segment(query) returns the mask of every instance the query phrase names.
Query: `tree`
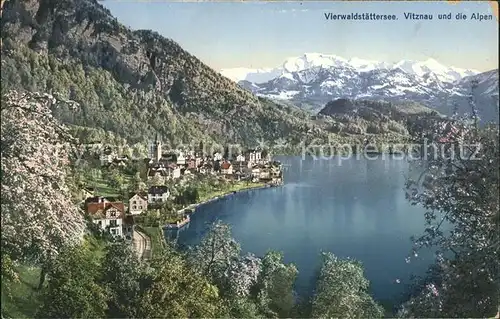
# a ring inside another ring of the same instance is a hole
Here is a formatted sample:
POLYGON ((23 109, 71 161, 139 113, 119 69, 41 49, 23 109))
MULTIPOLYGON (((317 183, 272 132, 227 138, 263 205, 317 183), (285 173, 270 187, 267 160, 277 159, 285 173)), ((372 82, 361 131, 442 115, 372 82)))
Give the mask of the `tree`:
POLYGON ((225 311, 223 304, 219 296, 217 287, 213 286, 205 277, 191 269, 182 257, 175 252, 169 250, 163 255, 155 256, 151 263, 153 271, 148 274, 147 282, 149 282, 145 292, 141 297, 139 310, 137 316, 139 318, 212 318, 221 317, 225 311))
POLYGON ((314 296, 312 302, 312 312, 311 316, 314 318, 382 318, 384 313, 382 307, 376 304, 368 293, 369 281, 364 277, 362 265, 352 260, 341 260, 330 253, 322 253, 322 264, 317 281, 314 296))
POLYGON ((189 186, 183 189, 182 190, 178 196, 176 196, 175 201, 178 204, 182 205, 186 205, 196 203, 199 199, 199 193, 197 188, 190 186, 189 186))
POLYGON ((219 221, 217 221, 211 226, 209 231, 192 253, 191 258, 193 266, 201 273, 212 279, 220 288, 226 285, 226 279, 225 275, 230 266, 233 262, 237 261, 240 255, 240 245, 232 238, 230 226, 219 221))
POLYGON ((109 186, 115 189, 121 189, 124 183, 124 179, 123 177, 118 171, 114 170, 109 174, 107 182, 109 186))
POLYGON ((164 178, 157 174, 158 175, 154 175, 149 181, 148 179, 148 185, 151 186, 159 186, 164 185, 165 181, 164 178))
POLYGON ((261 270, 259 274, 257 284, 255 289, 257 302, 262 313, 267 317, 289 317, 294 306, 294 293, 293 288, 298 272, 297 268, 292 264, 288 265, 284 264, 282 253, 271 251, 263 257, 261 264, 261 270))
POLYGON ((130 183, 129 191, 132 192, 137 192, 146 190, 147 186, 146 183, 144 183, 140 175, 140 172, 136 172, 132 179, 130 183))
POLYGON ((499 227, 499 160, 498 125, 481 127, 477 127, 477 120, 474 111, 472 121, 466 118, 432 124, 421 136, 432 138, 427 143, 428 156, 422 163, 422 173, 420 178, 407 181, 408 198, 412 204, 423 206, 426 210, 426 229, 424 234, 415 240, 416 248, 425 247, 434 247, 438 250, 436 264, 438 269, 436 279, 427 283, 420 294, 404 305, 403 314, 410 316, 434 316, 485 317, 495 315, 499 304, 500 282, 498 259, 500 254, 499 227))
POLYGON ((36 316, 38 318, 103 318, 107 304, 105 289, 99 285, 98 281, 100 273, 99 265, 94 256, 83 244, 69 248, 64 248, 61 253, 51 266, 48 276, 48 286, 43 289, 42 294, 42 299, 43 303, 36 316))
POLYGON ((232 238, 229 226, 220 222, 216 222, 211 227, 207 235, 203 238, 201 243, 192 251, 189 259, 194 270, 196 270, 199 274, 207 276, 219 289, 220 296, 225 302, 229 316, 237 318, 249 318, 258 317, 258 310, 254 301, 251 297, 251 292, 257 281, 260 270, 261 260, 251 254, 241 257, 240 252, 239 244, 232 238))
POLYGON ((106 289, 108 296, 107 318, 137 318, 138 302, 143 290, 141 286, 144 274, 144 270, 135 252, 129 244, 122 242, 117 242, 108 246, 103 262, 103 267, 101 283, 106 289))
POLYGON ((230 264, 226 272, 227 281, 223 291, 227 297, 235 296, 241 299, 249 297, 252 289, 255 285, 261 272, 261 267, 262 263, 261 259, 252 254, 248 254, 245 256, 241 257, 230 264))
POLYGON ((1 195, 2 252, 7 253, 12 261, 31 260, 43 264, 40 285, 43 284, 48 263, 55 258, 63 246, 76 244, 82 241, 85 224, 83 216, 77 207, 73 204, 67 181, 72 139, 65 127, 52 117, 51 110, 65 105, 73 106, 73 104, 47 94, 29 93, 20 93, 12 91, 2 97, 1 112, 2 123, 1 128, 1 180, 2 184, 1 195))
POLYGON ((159 217, 161 217, 161 223, 165 224, 166 223, 171 223, 181 219, 181 217, 177 212, 177 210, 171 202, 165 202, 159 210, 159 217))

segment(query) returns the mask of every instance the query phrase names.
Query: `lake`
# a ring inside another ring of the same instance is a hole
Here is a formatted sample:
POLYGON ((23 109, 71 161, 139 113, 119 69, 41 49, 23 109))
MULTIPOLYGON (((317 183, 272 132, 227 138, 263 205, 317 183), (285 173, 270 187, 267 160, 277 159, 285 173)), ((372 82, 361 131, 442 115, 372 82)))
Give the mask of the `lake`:
POLYGON ((424 227, 423 209, 409 204, 405 197, 404 184, 409 172, 409 162, 391 158, 383 159, 371 160, 354 158, 341 161, 337 159, 325 160, 303 159, 299 157, 276 157, 285 165, 284 178, 285 184, 281 187, 256 190, 240 193, 199 207, 188 227, 177 234, 178 242, 183 245, 196 245, 207 231, 207 225, 218 219, 232 226, 233 237, 240 242, 243 251, 263 255, 270 249, 282 251, 286 262, 293 262, 298 268, 299 274, 295 289, 301 294, 310 294, 314 286, 314 276, 318 266, 320 251, 329 251, 340 257, 350 257, 363 262, 366 277, 370 280, 372 296, 381 301, 394 300, 399 297, 412 274, 422 274, 432 259, 430 252, 408 262, 404 259, 410 255, 412 246, 409 236, 422 234, 424 227))

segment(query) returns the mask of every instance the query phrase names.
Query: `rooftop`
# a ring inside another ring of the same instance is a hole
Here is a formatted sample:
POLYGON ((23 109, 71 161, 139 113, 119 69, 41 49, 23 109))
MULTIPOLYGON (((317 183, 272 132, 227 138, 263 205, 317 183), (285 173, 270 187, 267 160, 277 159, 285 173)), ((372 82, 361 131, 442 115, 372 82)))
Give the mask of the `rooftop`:
POLYGON ((164 185, 160 186, 151 186, 148 191, 149 194, 157 195, 158 193, 159 195, 169 192, 169 190, 167 186, 163 186, 164 185))

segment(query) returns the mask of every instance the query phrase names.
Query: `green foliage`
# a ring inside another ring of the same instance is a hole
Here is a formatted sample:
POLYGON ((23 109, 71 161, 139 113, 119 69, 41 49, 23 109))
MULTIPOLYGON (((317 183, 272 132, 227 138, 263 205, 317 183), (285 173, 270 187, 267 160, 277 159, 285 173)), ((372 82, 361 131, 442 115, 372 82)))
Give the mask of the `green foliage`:
POLYGON ((415 239, 416 248, 433 246, 437 250, 436 269, 420 289, 419 293, 403 305, 401 315, 408 317, 487 317, 495 315, 500 302, 497 297, 500 292, 500 285, 498 257, 500 250, 498 238, 499 219, 499 165, 498 126, 489 126, 480 128, 466 120, 460 119, 453 122, 448 120, 443 123, 420 123, 415 137, 418 141, 424 138, 432 138, 431 142, 439 142, 445 139, 448 143, 438 143, 440 149, 432 151, 430 143, 428 151, 433 152, 422 164, 422 173, 420 179, 407 181, 408 197, 412 204, 422 205, 426 210, 426 229, 423 235, 415 239), (453 124, 455 130, 445 130, 453 124))
POLYGON ((129 186, 129 190, 130 192, 134 192, 145 191, 147 187, 146 183, 142 179, 139 171, 137 171, 133 176, 132 178, 129 186))
POLYGON ((231 231, 229 226, 219 221, 213 224, 208 233, 196 247, 191 257, 193 265, 201 273, 207 276, 220 286, 225 284, 221 276, 224 276, 224 272, 230 267, 230 264, 233 260, 238 258, 240 253, 240 246, 231 235, 231 231))
POLYGON ((27 265, 15 265, 15 274, 19 280, 10 280, 2 275, 1 312, 3 318, 34 318, 37 310, 40 305, 40 292, 37 288, 40 276, 40 268, 27 265))
POLYGON ((49 281, 47 287, 43 288, 43 305, 37 314, 37 318, 52 318, 56 317, 75 318, 101 318, 105 316, 106 304, 106 290, 98 283, 100 272, 99 265, 90 251, 83 246, 76 246, 76 247, 64 249, 50 268, 49 273, 49 281))
POLYGON ((10 295, 10 291, 11 285, 19 282, 19 275, 16 270, 15 265, 8 254, 2 251, 1 256, 1 268, 2 288, 3 292, 10 295))
MULTIPOLYGON (((217 74, 197 61, 194 63, 200 68, 196 71, 202 75, 200 82, 195 82, 189 73, 185 74, 188 84, 182 86, 184 101, 177 96, 165 94, 159 94, 147 88, 139 89, 130 89, 124 78, 113 74, 108 70, 88 64, 77 59, 60 59, 53 55, 40 55, 21 44, 7 41, 8 53, 1 57, 7 67, 2 71, 2 88, 11 88, 47 92, 56 92, 81 104, 77 111, 62 108, 53 111, 56 117, 66 123, 80 127, 77 134, 84 142, 98 140, 107 142, 104 132, 112 132, 114 136, 124 138, 130 143, 147 143, 157 131, 163 138, 173 143, 183 142, 197 146, 200 141, 207 141, 209 145, 218 142, 236 142, 253 148, 258 139, 265 138, 268 142, 287 135, 296 146, 302 140, 311 138, 318 133, 307 133, 315 125, 309 119, 306 113, 289 106, 277 105, 268 100, 258 99, 242 90, 235 84, 217 74), (225 133, 224 128, 229 128, 230 134, 225 133), (192 112, 202 114, 201 118, 192 112)), ((191 58, 181 57, 164 61, 180 64, 182 59, 187 59, 192 64, 191 58)), ((180 74, 191 70, 175 70, 180 74)))
POLYGON ((382 308, 374 302, 368 293, 369 283, 363 274, 363 268, 359 263, 349 260, 341 260, 330 253, 324 253, 322 266, 317 280, 315 293, 312 303, 312 317, 317 318, 381 318, 384 313, 382 308))
POLYGON ((121 189, 124 183, 124 179, 123 177, 118 171, 114 170, 112 171, 111 171, 107 177, 107 181, 109 186, 115 189, 121 189))
POLYGON ((153 270, 147 276, 145 281, 149 283, 144 294, 140 300, 140 306, 137 314, 139 318, 213 318, 220 317, 224 309, 223 304, 219 297, 218 289, 214 286, 205 278, 191 269, 187 264, 183 258, 176 253, 168 250, 165 255, 156 256, 151 262, 153 270))
POLYGON ((181 192, 175 199, 175 203, 181 205, 186 205, 193 204, 198 202, 200 198, 198 189, 194 187, 190 186, 191 187, 187 187, 181 191, 181 192))
POLYGON ((108 246, 105 257, 103 261, 103 267, 101 283, 106 290, 108 297, 107 317, 112 318, 136 318, 139 300, 142 290, 141 284, 144 270, 131 246, 123 242, 119 242, 108 246))
POLYGON ((261 269, 255 289, 257 292, 256 299, 262 313, 269 317, 279 318, 290 317, 295 304, 293 286, 298 274, 297 268, 292 264, 286 265, 283 261, 283 257, 282 253, 271 251, 266 254, 262 260, 261 269))

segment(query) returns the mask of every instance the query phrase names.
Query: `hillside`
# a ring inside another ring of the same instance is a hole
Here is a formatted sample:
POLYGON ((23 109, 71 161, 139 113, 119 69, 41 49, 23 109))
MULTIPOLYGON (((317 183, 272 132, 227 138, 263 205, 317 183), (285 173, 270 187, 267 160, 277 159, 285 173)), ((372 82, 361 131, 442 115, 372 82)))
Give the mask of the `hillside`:
POLYGON ((337 99, 329 102, 324 108, 319 111, 318 118, 326 118, 330 120, 330 130, 337 133, 358 134, 393 134, 408 135, 407 127, 408 121, 422 116, 429 117, 439 116, 439 113, 418 103, 408 102, 397 103, 391 102, 364 100, 337 99))
POLYGON ((2 22, 2 90, 15 89, 56 93, 81 103, 77 112, 63 109, 54 110, 57 117, 65 123, 108 130, 132 142, 144 142, 153 137, 155 132, 175 143, 198 143, 201 139, 211 141, 241 143, 247 146, 254 146, 259 139, 273 140, 281 137, 292 143, 311 138, 325 138, 327 133, 310 120, 308 114, 297 108, 276 103, 266 99, 257 97, 221 75, 184 50, 176 43, 152 31, 141 30, 133 31, 120 24, 104 7, 94 0, 9 0, 4 3, 2 22))

